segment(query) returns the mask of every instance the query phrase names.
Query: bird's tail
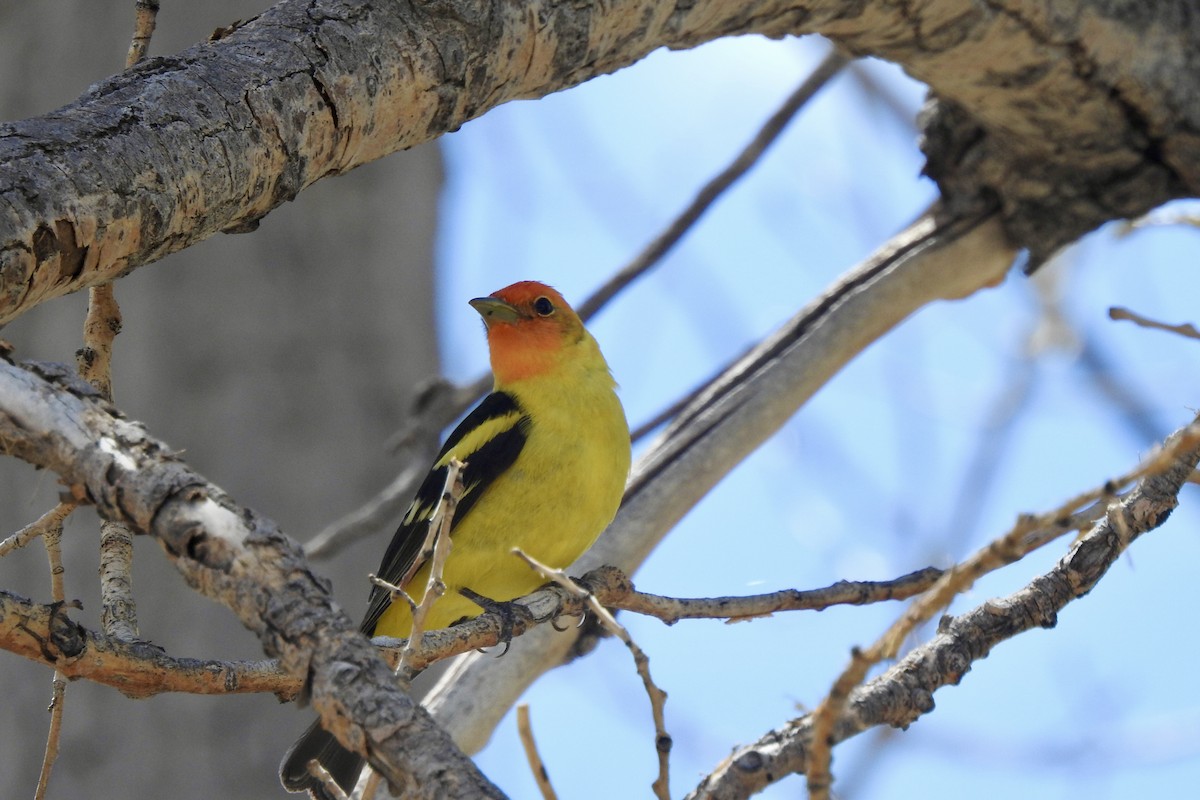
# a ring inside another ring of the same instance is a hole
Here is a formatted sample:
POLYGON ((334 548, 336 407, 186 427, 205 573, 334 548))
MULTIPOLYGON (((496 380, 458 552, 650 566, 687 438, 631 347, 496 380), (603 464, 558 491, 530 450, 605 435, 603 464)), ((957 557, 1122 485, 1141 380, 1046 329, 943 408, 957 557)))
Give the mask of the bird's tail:
POLYGON ((315 800, 333 800, 320 780, 310 774, 307 767, 309 761, 314 759, 320 762, 347 795, 352 792, 364 765, 364 758, 342 747, 331 734, 324 730, 318 722, 310 726, 300 738, 286 753, 280 767, 280 778, 285 788, 292 792, 308 791, 315 800))

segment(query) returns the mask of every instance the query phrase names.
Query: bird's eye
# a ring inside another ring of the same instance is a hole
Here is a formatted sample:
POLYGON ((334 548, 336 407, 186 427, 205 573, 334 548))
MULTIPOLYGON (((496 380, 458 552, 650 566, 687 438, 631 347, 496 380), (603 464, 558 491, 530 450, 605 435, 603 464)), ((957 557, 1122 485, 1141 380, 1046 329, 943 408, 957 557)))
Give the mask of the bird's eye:
POLYGON ((534 311, 539 315, 544 317, 549 316, 554 313, 554 306, 549 298, 543 296, 537 298, 533 304, 534 311))

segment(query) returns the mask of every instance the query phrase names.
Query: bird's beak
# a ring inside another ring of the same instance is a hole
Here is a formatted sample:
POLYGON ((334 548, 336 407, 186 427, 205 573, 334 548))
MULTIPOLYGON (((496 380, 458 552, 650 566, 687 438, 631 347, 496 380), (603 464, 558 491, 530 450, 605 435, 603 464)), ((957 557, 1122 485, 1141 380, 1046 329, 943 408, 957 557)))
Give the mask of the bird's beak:
POLYGON ((521 318, 520 312, 513 306, 506 302, 494 297, 479 297, 469 301, 470 305, 481 315, 486 327, 490 328, 496 323, 513 323, 521 318))

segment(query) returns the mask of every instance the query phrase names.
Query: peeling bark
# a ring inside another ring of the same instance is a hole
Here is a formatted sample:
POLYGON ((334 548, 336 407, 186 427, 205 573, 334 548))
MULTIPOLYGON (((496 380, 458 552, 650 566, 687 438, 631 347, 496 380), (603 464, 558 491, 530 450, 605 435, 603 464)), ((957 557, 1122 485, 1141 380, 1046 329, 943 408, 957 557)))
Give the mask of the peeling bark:
POLYGON ((470 3, 460 0, 424 4, 286 0, 240 28, 174 56, 153 59, 91 88, 74 103, 47 115, 0 127, 0 324, 43 300, 107 280, 222 231, 243 231, 315 181, 436 137, 508 100, 543 96, 633 63, 659 47, 686 48, 730 34, 825 34, 856 54, 871 54, 897 62, 931 87, 936 102, 924 119, 928 169, 952 210, 998 205, 1013 243, 1030 250, 1034 263, 1107 220, 1140 214, 1173 197, 1200 194, 1200 45, 1191 5, 1180 0, 1149 5, 1103 0, 1029 4, 1006 0, 937 0, 917 5, 824 0, 699 0, 685 5, 629 0, 594 5, 546 0, 530 3, 470 3))

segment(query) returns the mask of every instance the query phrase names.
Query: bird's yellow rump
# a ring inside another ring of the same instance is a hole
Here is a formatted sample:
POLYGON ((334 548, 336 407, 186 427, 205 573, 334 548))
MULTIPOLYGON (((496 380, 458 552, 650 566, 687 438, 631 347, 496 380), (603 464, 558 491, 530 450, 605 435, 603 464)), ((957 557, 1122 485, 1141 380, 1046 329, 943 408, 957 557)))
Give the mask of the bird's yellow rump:
MULTIPOLYGON (((377 574, 386 581, 401 584, 417 601, 423 596, 429 565, 417 563, 429 520, 440 499, 450 459, 466 462, 462 476, 465 488, 452 523, 452 549, 442 571, 448 591, 431 608, 425 627, 434 630, 477 615, 483 610, 460 593, 461 588, 491 600, 506 601, 528 594, 544 582, 510 551, 517 546, 543 563, 565 568, 588 548, 616 514, 630 465, 630 434, 611 374, 597 344, 557 290, 526 280, 470 302, 485 321, 495 388, 462 422, 447 439, 387 549, 377 574)), ((353 788, 364 763, 315 723, 285 756, 281 769, 282 784, 291 791, 308 791, 319 800, 329 797, 322 784, 308 773, 307 762, 316 758, 348 793, 353 788)), ((411 627, 410 611, 405 601, 392 602, 388 592, 375 586, 360 630, 370 636, 408 637, 411 627)))

